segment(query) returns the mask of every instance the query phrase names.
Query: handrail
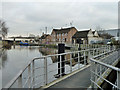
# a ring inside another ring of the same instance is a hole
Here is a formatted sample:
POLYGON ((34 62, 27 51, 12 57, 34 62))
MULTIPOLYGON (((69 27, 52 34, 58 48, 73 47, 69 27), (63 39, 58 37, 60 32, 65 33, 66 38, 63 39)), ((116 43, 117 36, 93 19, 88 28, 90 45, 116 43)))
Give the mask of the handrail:
POLYGON ((68 52, 60 54, 49 55, 40 57, 39 58, 35 58, 29 62, 28 63, 23 69, 21 69, 19 73, 3 88, 10 88, 16 81, 20 76, 21 74, 22 76, 22 74, 26 69, 34 60, 41 59, 48 57, 56 56, 69 54, 82 52, 85 51, 94 50, 104 48, 106 47, 103 47, 99 48, 89 49, 78 51, 68 52))
POLYGON ((92 58, 90 60, 94 62, 104 66, 112 69, 120 72, 120 69, 111 65, 104 63, 100 61, 96 60, 92 58))
POLYGON ((106 52, 107 53, 103 53, 95 56, 91 58, 90 59, 92 65, 91 66, 91 83, 94 83, 90 85, 94 88, 96 88, 97 85, 98 88, 103 86, 100 86, 102 82, 101 81, 101 79, 104 80, 114 87, 120 89, 118 82, 119 82, 118 79, 119 81, 118 77, 119 79, 118 73, 120 73, 120 68, 113 66, 117 64, 118 61, 119 63, 120 59, 119 61, 120 57, 119 56, 120 48, 118 48, 118 49, 106 52), (109 70, 113 70, 117 72, 117 80, 116 78, 117 87, 115 87, 115 84, 112 84, 111 81, 109 81, 105 79, 102 79, 106 77, 106 73, 107 75, 109 71, 110 72, 109 70), (100 79, 100 82, 97 81, 99 81, 100 79), (111 58, 112 57, 114 58, 111 58))

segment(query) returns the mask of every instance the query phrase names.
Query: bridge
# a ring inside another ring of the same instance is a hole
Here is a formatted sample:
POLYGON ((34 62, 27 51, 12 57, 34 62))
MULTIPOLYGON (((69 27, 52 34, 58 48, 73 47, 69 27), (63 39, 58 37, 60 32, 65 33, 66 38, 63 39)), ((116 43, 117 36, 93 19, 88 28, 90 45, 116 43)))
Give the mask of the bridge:
POLYGON ((78 51, 62 53, 63 54, 58 54, 45 56, 33 59, 18 73, 14 79, 10 82, 3 88, 28 88, 40 89, 67 88, 84 88, 82 89, 91 88, 99 88, 97 89, 111 88, 120 89, 120 71, 119 67, 120 55, 120 49, 115 47, 114 48, 110 48, 110 46, 105 46, 107 47, 94 48, 78 51), (50 62, 50 58, 55 58, 58 60, 59 57, 60 61, 55 63, 50 62), (111 77, 115 79, 114 80, 112 79, 111 78, 111 77), (63 58, 64 55, 64 60, 62 60, 63 58), (41 67, 40 64, 40 63, 42 63, 41 67))

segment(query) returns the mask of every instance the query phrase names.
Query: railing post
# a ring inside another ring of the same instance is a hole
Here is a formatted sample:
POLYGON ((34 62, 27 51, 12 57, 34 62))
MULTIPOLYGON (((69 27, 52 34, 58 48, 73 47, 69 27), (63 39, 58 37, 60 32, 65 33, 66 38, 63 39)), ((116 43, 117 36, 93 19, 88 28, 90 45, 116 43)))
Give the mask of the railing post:
POLYGON ((93 48, 93 56, 95 56, 95 52, 93 48))
POLYGON ((32 66, 32 88, 35 88, 33 87, 35 83, 35 78, 34 80, 35 73, 34 68, 35 68, 34 64, 34 60, 33 59, 32 66))
POLYGON ((117 72, 117 84, 118 90, 120 89, 120 72, 118 70, 117 72))
POLYGON ((72 54, 70 54, 70 73, 72 73, 72 54))
POLYGON ((91 78, 92 82, 91 80, 91 86, 93 90, 94 88, 94 83, 92 81, 94 81, 94 76, 93 71, 92 73, 94 66, 93 68, 94 65, 92 61, 91 63, 91 67, 90 68, 91 74, 91 78))
POLYGON ((47 71, 47 57, 45 57, 44 60, 44 68, 45 66, 44 71, 45 76, 44 77, 45 81, 45 85, 47 85, 48 80, 47 82, 48 78, 47 71))
MULTIPOLYGON (((97 63, 95 63, 95 68, 94 66, 95 70, 95 74, 97 74, 97 63)), ((95 83, 97 83, 97 75, 95 75, 95 83)), ((94 83, 94 88, 98 88, 97 87, 94 83)))
POLYGON ((28 82, 28 88, 32 87, 31 86, 31 65, 29 63, 28 70, 28 77, 29 75, 28 82))
POLYGON ((78 70, 80 67, 80 52, 78 52, 78 70))
POLYGON ((102 66, 100 64, 100 77, 102 74, 102 66))
POLYGON ((86 54, 84 50, 84 65, 86 65, 86 54))
POLYGON ((88 63, 90 63, 90 58, 91 58, 90 54, 90 50, 88 50, 88 63))
POLYGON ((22 88, 22 73, 19 77, 18 82, 18 88, 22 88))
POLYGON ((62 64, 61 66, 62 60, 62 56, 60 54, 60 65, 59 63, 60 67, 59 66, 60 74, 59 72, 61 78, 62 74, 62 64))

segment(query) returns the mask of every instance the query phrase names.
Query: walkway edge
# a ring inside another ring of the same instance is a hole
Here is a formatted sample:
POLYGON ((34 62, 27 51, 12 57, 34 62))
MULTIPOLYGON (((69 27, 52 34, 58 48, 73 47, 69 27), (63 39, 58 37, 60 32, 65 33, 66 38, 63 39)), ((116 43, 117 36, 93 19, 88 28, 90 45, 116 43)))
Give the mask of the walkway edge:
POLYGON ((89 67, 90 65, 90 64, 86 66, 83 66, 81 69, 77 70, 76 70, 73 72, 58 79, 52 82, 45 86, 40 87, 44 89, 47 88, 48 88, 61 81, 77 73, 89 67))

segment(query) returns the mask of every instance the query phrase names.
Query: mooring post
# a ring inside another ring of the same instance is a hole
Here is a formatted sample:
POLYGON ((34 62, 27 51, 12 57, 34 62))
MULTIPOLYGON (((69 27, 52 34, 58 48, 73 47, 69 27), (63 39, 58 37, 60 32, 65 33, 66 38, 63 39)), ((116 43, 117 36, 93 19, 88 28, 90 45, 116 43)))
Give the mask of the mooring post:
MULTIPOLYGON (((59 75, 64 76, 65 74, 65 59, 64 55, 59 55, 58 58, 58 75, 61 76, 59 75), (61 57, 60 58, 60 56, 61 56, 61 57)), ((58 43, 58 54, 65 53, 65 44, 60 43, 59 45, 58 43)))

